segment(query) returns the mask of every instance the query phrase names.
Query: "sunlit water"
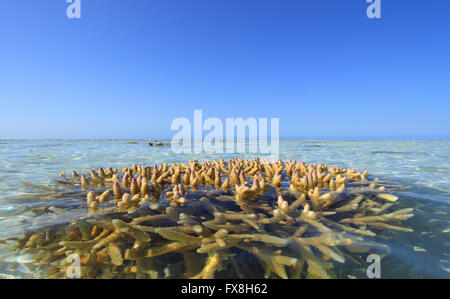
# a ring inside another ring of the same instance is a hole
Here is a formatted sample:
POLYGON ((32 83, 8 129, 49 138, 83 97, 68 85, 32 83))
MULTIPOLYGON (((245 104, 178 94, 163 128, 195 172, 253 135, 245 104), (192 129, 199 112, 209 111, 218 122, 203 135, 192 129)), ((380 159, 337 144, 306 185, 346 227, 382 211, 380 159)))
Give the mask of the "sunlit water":
MULTIPOLYGON (((400 207, 415 207, 415 216, 405 224, 414 229, 414 233, 388 232, 381 234, 382 241, 391 247, 392 253, 382 261, 382 278, 416 278, 427 277, 450 278, 450 141, 280 141, 280 158, 315 163, 322 163, 361 170, 367 169, 372 176, 406 186, 407 190, 395 193, 400 197, 400 207)), ((21 196, 32 194, 37 191, 23 185, 23 181, 50 186, 62 170, 69 175, 73 169, 83 173, 102 167, 119 167, 141 164, 151 165, 166 162, 186 162, 191 159, 202 161, 231 157, 254 158, 254 154, 174 154, 169 147, 149 147, 147 141, 140 139, 137 143, 123 140, 68 141, 0 141, 0 240, 19 235, 26 229, 37 228, 50 224, 67 222, 85 215, 86 211, 73 208, 78 206, 73 200, 66 202, 46 202, 19 200, 21 196), (42 204, 65 208, 35 219, 30 219, 30 214, 13 213, 20 210, 25 206, 42 206, 42 204)), ((0 278, 19 277, 40 277, 29 263, 30 256, 19 256, 9 250, 8 246, 0 244, 0 278)), ((364 267, 355 267, 354 274, 359 277, 366 271, 364 267)))

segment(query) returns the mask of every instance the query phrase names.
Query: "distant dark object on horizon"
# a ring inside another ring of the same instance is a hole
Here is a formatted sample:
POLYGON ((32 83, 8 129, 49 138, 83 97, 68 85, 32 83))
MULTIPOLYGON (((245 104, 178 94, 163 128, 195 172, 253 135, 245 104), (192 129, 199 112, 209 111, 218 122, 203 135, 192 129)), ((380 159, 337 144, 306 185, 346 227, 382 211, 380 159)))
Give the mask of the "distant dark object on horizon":
POLYGON ((169 146, 170 144, 170 143, 154 142, 149 142, 149 146, 153 147, 164 146, 169 146))

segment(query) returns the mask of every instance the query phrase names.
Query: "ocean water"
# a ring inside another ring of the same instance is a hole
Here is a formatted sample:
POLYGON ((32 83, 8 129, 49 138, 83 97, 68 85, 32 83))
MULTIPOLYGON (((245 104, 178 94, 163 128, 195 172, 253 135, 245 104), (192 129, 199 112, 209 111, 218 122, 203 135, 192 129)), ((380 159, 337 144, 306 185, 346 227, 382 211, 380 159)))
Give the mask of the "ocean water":
MULTIPOLYGON (((400 207, 413 207, 415 216, 405 223, 414 229, 414 233, 394 232, 383 235, 384 242, 391 247, 391 254, 382 261, 382 278, 450 278, 450 141, 316 141, 304 140, 300 141, 282 140, 280 144, 280 158, 301 161, 308 163, 322 163, 361 170, 368 170, 372 176, 403 187, 395 193, 400 197, 400 207)), ((169 147, 149 147, 148 140, 60 140, 16 141, 2 140, 0 146, 0 240, 20 235, 25 229, 38 228, 46 225, 70 221, 85 215, 86 211, 77 209, 73 201, 44 202, 22 200, 24 196, 35 194, 36 190, 23 185, 22 182, 46 185, 52 185, 62 171, 69 175, 73 169, 83 173, 102 167, 122 167, 137 164, 153 165, 157 163, 172 162, 186 162, 192 159, 203 161, 224 158, 241 157, 249 160, 257 155, 251 154, 174 154, 169 147), (24 207, 50 205, 64 208, 57 212, 34 219, 29 219, 29 215, 19 213, 24 207)), ((8 246, 0 243, 0 277, 39 277, 35 269, 29 266, 29 257, 12 252, 8 246)), ((355 267, 355 275, 366 270, 355 267)))

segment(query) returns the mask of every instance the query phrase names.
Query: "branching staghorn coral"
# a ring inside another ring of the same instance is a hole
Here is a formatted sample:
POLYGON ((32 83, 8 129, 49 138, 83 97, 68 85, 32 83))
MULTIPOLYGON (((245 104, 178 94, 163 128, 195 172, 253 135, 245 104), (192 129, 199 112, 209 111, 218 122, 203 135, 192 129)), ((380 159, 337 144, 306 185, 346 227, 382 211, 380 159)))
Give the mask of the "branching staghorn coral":
POLYGON ((136 165, 129 167, 92 170, 86 175, 73 171, 70 178, 64 176, 55 181, 59 187, 24 184, 45 192, 40 198, 52 200, 78 200, 81 207, 88 209, 88 214, 80 220, 26 232, 22 238, 15 238, 19 252, 34 254, 36 266, 47 270, 47 278, 65 278, 68 265, 66 257, 74 253, 80 255, 82 278, 211 278, 218 277, 247 278, 244 273, 252 272, 253 278, 327 278, 336 277, 334 269, 337 264, 359 263, 360 255, 374 251, 388 254, 389 248, 376 242, 376 234, 382 230, 412 231, 406 227, 397 225, 413 216, 412 209, 396 209, 398 198, 366 172, 319 164, 308 164, 289 160, 269 162, 257 159, 250 160, 236 159, 204 162, 192 161, 185 164, 175 163, 150 166, 136 165))

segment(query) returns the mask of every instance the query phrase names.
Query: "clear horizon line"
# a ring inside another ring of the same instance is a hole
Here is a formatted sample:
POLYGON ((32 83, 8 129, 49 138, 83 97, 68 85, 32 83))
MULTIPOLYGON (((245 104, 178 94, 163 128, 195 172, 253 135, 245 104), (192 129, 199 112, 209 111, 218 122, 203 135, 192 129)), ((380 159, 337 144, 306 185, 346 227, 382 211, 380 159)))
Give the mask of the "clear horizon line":
MULTIPOLYGON (((334 138, 330 137, 327 138, 317 137, 315 138, 279 138, 279 141, 348 141, 346 140, 355 141, 421 141, 425 141, 429 140, 434 141, 450 141, 450 137, 342 137, 338 137, 334 138)), ((173 138, 0 138, 0 141, 48 141, 53 140, 57 141, 61 140, 70 141, 83 141, 112 140, 124 141, 129 140, 152 141, 169 141, 173 138)), ((232 139, 222 139, 219 141, 258 141, 258 139, 246 139, 240 140, 232 139)), ((259 139, 265 141, 272 141, 269 137, 268 139, 259 139)), ((194 142, 199 140, 192 139, 194 142)))

